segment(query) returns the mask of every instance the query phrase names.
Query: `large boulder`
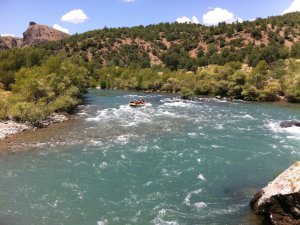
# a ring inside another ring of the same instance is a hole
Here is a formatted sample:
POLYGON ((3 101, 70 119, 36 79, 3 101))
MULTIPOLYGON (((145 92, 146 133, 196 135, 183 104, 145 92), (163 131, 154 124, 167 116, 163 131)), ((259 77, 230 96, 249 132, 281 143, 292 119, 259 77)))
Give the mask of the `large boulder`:
POLYGON ((273 181, 255 195, 251 201, 250 205, 253 211, 257 214, 262 215, 269 218, 272 224, 281 225, 300 225, 300 162, 297 162, 282 173, 273 181))

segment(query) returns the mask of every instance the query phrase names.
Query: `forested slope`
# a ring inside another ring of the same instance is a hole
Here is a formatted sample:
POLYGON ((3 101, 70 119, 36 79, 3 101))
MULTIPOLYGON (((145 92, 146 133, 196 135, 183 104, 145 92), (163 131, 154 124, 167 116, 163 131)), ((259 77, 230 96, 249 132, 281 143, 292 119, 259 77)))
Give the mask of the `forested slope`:
POLYGON ((247 63, 251 66, 257 65, 260 60, 264 60, 268 63, 281 59, 285 59, 291 57, 298 57, 300 53, 299 46, 293 47, 300 39, 300 13, 292 13, 281 16, 271 17, 265 19, 259 18, 252 22, 246 21, 241 23, 237 22, 232 24, 221 23, 217 26, 205 26, 198 24, 162 23, 157 25, 141 26, 129 28, 106 28, 99 30, 90 31, 79 35, 74 35, 67 39, 57 42, 48 43, 45 47, 54 50, 59 50, 63 49, 70 55, 78 54, 85 60, 100 66, 106 65, 125 66, 148 67, 155 65, 164 65, 173 70, 180 69, 195 70, 200 66, 205 66, 211 64, 223 65, 228 62, 235 61, 247 63))

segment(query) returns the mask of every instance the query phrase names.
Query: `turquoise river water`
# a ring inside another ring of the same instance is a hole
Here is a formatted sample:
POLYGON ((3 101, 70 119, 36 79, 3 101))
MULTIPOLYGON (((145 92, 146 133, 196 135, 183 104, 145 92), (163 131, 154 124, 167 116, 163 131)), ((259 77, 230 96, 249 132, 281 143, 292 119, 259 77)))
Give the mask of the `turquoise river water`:
POLYGON ((172 95, 146 94, 136 92, 91 90, 86 99, 86 104, 81 107, 75 119, 65 123, 54 125, 48 128, 16 135, 8 143, 0 143, 2 152, 0 156, 0 225, 100 225, 151 224, 156 225, 229 224, 256 225, 264 223, 251 213, 249 202, 254 193, 263 187, 291 164, 300 159, 300 129, 296 128, 283 129, 278 126, 281 121, 300 119, 300 109, 299 105, 228 102, 213 99, 203 102, 184 101, 172 95), (129 108, 128 101, 142 97, 148 102, 145 108, 129 108))

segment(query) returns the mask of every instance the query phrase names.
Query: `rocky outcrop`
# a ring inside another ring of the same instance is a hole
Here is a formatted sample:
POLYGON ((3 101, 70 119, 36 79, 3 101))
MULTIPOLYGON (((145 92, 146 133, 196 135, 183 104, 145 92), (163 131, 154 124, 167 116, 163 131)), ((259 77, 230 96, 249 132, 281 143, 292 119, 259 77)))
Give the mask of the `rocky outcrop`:
POLYGON ((283 128, 288 128, 293 126, 300 127, 300 122, 294 121, 285 121, 281 123, 280 122, 280 127, 283 128))
POLYGON ((300 162, 297 162, 281 174, 273 181, 267 186, 258 192, 253 198, 250 203, 251 207, 256 214, 262 215, 269 218, 272 224, 277 225, 300 225, 300 162))
POLYGON ((0 36, 0 49, 6 49, 17 48, 21 46, 23 42, 22 38, 18 38, 10 36, 0 36))
POLYGON ((31 22, 30 21, 28 29, 23 33, 23 41, 22 46, 31 46, 47 42, 48 41, 55 41, 67 38, 70 35, 45 25, 35 24, 37 23, 31 22))
POLYGON ((68 34, 60 31, 45 25, 36 24, 35 22, 30 22, 29 25, 28 29, 23 33, 23 39, 10 36, 0 36, 0 50, 5 50, 7 49, 23 47, 32 46, 44 43, 50 41, 55 41, 64 39, 70 36, 68 34))

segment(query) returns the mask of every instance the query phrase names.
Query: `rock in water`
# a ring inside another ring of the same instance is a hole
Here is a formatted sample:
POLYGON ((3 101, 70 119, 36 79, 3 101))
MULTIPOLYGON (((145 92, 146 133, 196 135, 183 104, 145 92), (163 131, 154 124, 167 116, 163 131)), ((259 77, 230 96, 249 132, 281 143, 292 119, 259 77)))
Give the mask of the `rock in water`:
POLYGON ((250 205, 254 212, 254 213, 268 217, 274 225, 300 225, 300 162, 297 162, 282 173, 273 181, 255 195, 251 201, 250 205))
POLYGON ((286 128, 294 126, 300 127, 300 122, 294 121, 286 121, 281 123, 280 124, 281 129, 282 128, 286 128))

